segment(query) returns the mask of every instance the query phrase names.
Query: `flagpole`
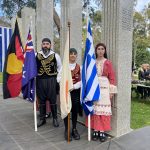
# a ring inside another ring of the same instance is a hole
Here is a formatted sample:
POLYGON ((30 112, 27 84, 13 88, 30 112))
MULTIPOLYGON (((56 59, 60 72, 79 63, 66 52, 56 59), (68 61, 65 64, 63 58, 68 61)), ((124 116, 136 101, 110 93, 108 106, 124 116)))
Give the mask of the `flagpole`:
MULTIPOLYGON (((35 127, 35 132, 37 132, 36 87, 35 87, 35 100, 34 100, 34 127, 35 127)), ((31 29, 30 29, 31 30, 30 33, 32 34, 32 16, 30 16, 30 27, 31 29)), ((37 85, 35 84, 35 86, 37 85)), ((35 82, 37 82, 35 81, 35 82)), ((35 79, 34 79, 35 80, 35 79)))
MULTIPOLYGON (((89 113, 88 118, 88 141, 91 141, 91 115, 89 113)), ((86 10, 87 24, 87 29, 88 31, 88 26, 89 16, 88 11, 89 7, 88 6, 88 1, 87 4, 86 10)))
MULTIPOLYGON (((70 143, 70 111, 68 114, 68 143, 70 143)), ((69 34, 69 50, 70 48, 70 24, 72 23, 68 22, 69 34)), ((68 55, 68 57, 69 57, 69 56, 68 55)))
POLYGON ((88 118, 88 141, 91 141, 91 117, 89 113, 88 118))
MULTIPOLYGON (((37 132, 37 110, 36 110, 36 96, 35 96, 35 100, 34 100, 34 126, 35 126, 35 131, 37 132)), ((35 93, 36 93, 36 90, 35 90, 35 93)), ((35 88, 36 89, 36 88, 35 88)))

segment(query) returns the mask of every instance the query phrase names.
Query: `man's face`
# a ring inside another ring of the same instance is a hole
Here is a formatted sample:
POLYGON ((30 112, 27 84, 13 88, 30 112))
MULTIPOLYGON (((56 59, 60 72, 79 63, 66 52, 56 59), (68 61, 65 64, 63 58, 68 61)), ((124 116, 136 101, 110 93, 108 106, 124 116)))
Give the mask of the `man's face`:
POLYGON ((147 64, 147 70, 149 70, 150 68, 149 64, 148 66, 147 64))
POLYGON ((42 42, 42 49, 46 50, 50 50, 51 46, 52 45, 48 42, 42 42))
POLYGON ((75 62, 77 58, 77 54, 73 52, 69 54, 69 60, 72 64, 73 63, 75 62))

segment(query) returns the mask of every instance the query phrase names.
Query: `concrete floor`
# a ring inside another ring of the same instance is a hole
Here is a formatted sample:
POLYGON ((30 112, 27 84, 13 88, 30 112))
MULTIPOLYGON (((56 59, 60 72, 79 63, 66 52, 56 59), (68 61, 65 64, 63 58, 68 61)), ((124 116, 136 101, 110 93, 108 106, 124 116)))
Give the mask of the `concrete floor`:
POLYGON ((12 99, 3 100, 2 95, 2 91, 0 88, 0 150, 150 150, 150 127, 146 127, 138 130, 133 131, 130 133, 125 135, 118 138, 110 139, 104 143, 100 143, 100 141, 96 141, 87 142, 87 128, 82 125, 78 124, 79 132, 81 136, 81 140, 77 141, 73 140, 69 145, 64 139, 63 135, 64 131, 64 127, 63 122, 59 116, 60 127, 56 128, 52 127, 52 119, 48 118, 46 125, 38 129, 38 133, 34 131, 33 105, 30 103, 24 100, 20 97, 12 99))

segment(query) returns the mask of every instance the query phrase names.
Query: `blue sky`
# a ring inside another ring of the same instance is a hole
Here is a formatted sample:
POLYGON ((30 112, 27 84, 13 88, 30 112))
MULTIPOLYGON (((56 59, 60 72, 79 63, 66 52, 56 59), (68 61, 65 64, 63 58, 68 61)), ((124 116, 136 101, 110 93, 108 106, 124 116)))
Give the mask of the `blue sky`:
POLYGON ((137 3, 136 10, 138 11, 142 11, 142 10, 146 4, 147 7, 148 3, 150 3, 150 0, 138 0, 137 3))
MULTIPOLYGON (((148 5, 146 4, 150 3, 150 0, 138 0, 137 3, 137 5, 135 9, 138 11, 142 11, 145 5, 148 5)), ((0 7, 0 16, 2 16, 2 11, 0 7)), ((1 2, 0 0, 0 6, 1 4, 2 0, 1 2)), ((59 7, 58 9, 60 10, 59 7)))

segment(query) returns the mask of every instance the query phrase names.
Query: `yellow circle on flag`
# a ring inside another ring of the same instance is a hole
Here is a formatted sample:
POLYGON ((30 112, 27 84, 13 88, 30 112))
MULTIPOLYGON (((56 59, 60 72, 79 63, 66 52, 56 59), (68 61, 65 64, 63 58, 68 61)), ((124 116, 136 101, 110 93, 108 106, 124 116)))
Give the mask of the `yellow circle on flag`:
POLYGON ((6 68, 7 73, 12 74, 17 74, 22 72, 23 62, 20 60, 18 60, 16 55, 14 54, 16 53, 11 53, 10 55, 9 53, 7 64, 7 70, 6 68))

